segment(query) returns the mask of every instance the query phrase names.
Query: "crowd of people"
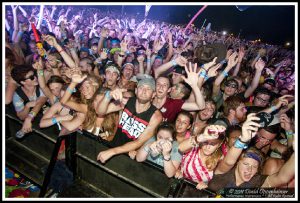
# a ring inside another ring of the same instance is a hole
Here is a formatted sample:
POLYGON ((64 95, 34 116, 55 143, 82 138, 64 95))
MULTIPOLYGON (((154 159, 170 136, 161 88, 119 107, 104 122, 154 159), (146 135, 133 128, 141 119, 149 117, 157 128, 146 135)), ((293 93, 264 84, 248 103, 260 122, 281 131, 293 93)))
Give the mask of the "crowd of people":
POLYGON ((14 5, 6 6, 5 25, 6 29, 5 54, 5 104, 13 106, 19 119, 23 121, 22 134, 18 139, 22 138, 32 131, 32 121, 41 113, 40 129, 55 125, 59 128, 61 135, 80 130, 85 130, 108 142, 111 147, 107 150, 100 151, 96 159, 103 164, 115 155, 126 153, 138 162, 149 160, 161 166, 168 177, 184 178, 196 183, 198 189, 207 188, 217 192, 222 189, 231 187, 248 188, 294 188, 295 168, 294 142, 295 124, 295 66, 294 51, 280 46, 251 41, 213 31, 209 31, 192 26, 185 30, 185 25, 174 25, 149 19, 136 19, 128 14, 122 16, 118 11, 104 11, 99 8, 84 8, 80 6, 27 6, 14 5), (32 24, 37 27, 38 40, 32 24))

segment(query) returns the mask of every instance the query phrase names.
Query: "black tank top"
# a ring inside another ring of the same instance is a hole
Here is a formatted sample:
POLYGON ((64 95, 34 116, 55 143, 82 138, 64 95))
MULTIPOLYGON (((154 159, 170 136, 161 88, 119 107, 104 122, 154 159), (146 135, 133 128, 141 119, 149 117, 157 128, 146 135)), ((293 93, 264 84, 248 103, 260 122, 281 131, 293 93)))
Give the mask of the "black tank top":
POLYGON ((148 125, 152 116, 157 109, 152 103, 149 109, 141 113, 137 113, 136 110, 136 97, 131 97, 128 101, 124 109, 120 118, 118 128, 113 140, 108 144, 112 146, 113 147, 120 146, 125 144, 126 143, 137 139, 144 131, 148 125))

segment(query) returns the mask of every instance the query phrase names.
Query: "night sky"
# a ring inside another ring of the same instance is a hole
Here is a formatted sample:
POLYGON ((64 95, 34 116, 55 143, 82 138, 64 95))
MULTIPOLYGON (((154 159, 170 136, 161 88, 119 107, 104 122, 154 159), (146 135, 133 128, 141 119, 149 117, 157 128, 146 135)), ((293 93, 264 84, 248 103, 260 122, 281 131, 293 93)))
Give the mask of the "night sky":
MULTIPOLYGON (((283 44, 288 41, 294 44, 295 32, 295 6, 289 6, 274 5, 264 6, 255 6, 253 5, 244 11, 240 11, 233 5, 229 6, 225 5, 219 6, 209 5, 197 18, 194 23, 198 27, 200 28, 206 18, 205 26, 210 22, 212 25, 212 30, 220 31, 225 30, 229 33, 233 33, 236 37, 241 30, 240 36, 250 40, 261 39, 262 42, 273 44, 283 44)), ((193 5, 187 6, 180 6, 182 5, 172 6, 155 5, 151 7, 148 18, 178 24, 187 24, 191 18, 195 15, 202 6, 193 5)), ((142 16, 144 13, 144 6, 124 6, 125 10, 128 12, 139 12, 142 16)))

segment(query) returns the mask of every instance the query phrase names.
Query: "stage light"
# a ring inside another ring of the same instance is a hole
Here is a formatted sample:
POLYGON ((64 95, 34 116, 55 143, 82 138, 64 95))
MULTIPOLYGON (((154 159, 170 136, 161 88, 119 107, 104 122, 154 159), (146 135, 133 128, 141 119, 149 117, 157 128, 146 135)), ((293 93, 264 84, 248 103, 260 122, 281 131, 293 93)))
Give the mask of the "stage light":
POLYGON ((292 44, 290 42, 285 42, 287 43, 284 45, 289 46, 292 44))
POLYGON ((225 35, 227 34, 227 31, 223 31, 222 34, 225 35))

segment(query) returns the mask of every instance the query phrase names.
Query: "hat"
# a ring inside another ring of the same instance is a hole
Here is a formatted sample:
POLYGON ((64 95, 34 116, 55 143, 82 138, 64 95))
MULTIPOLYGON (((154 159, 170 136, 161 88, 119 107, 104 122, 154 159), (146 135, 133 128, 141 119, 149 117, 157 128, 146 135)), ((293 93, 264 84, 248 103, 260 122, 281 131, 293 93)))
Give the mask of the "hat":
POLYGON ((174 66, 172 73, 173 72, 180 74, 185 75, 186 75, 186 72, 184 67, 179 65, 178 65, 174 66))
POLYGON ((264 80, 264 84, 268 84, 274 87, 275 85, 276 87, 276 83, 275 80, 271 78, 268 78, 264 80))
POLYGON ((108 65, 105 69, 105 73, 107 69, 108 70, 111 70, 113 72, 117 72, 119 76, 120 74, 120 69, 119 71, 118 67, 114 66, 116 65, 110 64, 112 65, 108 65))
POLYGON ((218 63, 224 60, 226 56, 227 50, 225 45, 221 43, 214 43, 216 44, 211 44, 198 47, 195 50, 195 56, 197 57, 198 63, 203 64, 210 62, 216 57, 217 57, 216 63, 218 63))
POLYGON ((85 52, 89 53, 89 48, 83 47, 80 49, 80 52, 85 52))
POLYGON ((138 87, 142 85, 146 85, 150 86, 153 91, 155 91, 155 79, 154 81, 153 77, 145 77, 142 79, 138 80, 137 88, 138 87))

